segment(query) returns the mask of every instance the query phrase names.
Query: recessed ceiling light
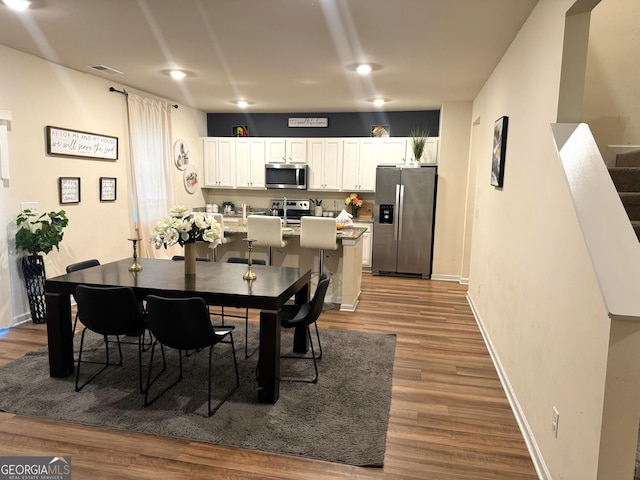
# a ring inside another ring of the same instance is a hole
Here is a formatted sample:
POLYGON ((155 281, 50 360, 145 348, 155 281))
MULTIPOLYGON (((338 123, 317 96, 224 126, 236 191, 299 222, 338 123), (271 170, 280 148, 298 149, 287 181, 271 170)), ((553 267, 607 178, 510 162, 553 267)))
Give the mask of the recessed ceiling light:
POLYGON ((376 98, 372 100, 374 105, 379 107, 384 105, 389 100, 382 98, 376 98))
POLYGON ((3 0, 4 3, 10 8, 14 10, 21 11, 25 10, 31 5, 31 1, 27 0, 3 0))
POLYGON ((373 63, 361 62, 357 62, 359 63, 354 63, 347 66, 347 69, 354 71, 362 75, 366 75, 374 71, 379 70, 383 67, 381 65, 373 63))
POLYGON ((169 73, 172 78, 176 80, 181 80, 186 77, 186 73, 182 71, 178 70, 171 70, 170 73, 169 73))
POLYGON ((236 103, 236 105, 240 108, 245 108, 250 104, 245 100, 238 100, 236 103))

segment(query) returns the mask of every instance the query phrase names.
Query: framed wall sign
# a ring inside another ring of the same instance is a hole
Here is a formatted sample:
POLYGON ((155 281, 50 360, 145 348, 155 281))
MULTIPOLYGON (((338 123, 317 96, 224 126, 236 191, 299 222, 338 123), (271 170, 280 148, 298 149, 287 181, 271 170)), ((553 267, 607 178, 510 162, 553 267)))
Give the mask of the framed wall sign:
POLYGON ((491 175, 491 186, 502 187, 504 179, 504 169, 506 153, 506 145, 508 121, 508 117, 504 116, 496 120, 494 127, 492 160, 491 175))
POLYGON ((61 204, 79 203, 80 201, 81 181, 80 177, 59 177, 58 181, 59 191, 59 199, 61 204))
POLYGON ((316 127, 324 128, 328 127, 328 117, 304 117, 300 118, 294 117, 289 117, 288 120, 288 127, 316 127))
POLYGON ((115 201, 117 193, 117 179, 112 177, 100 177, 100 201, 115 201))
POLYGON ((118 159, 118 138, 109 136, 74 130, 59 128, 60 127, 46 126, 46 144, 47 154, 59 156, 89 158, 112 160, 118 159))

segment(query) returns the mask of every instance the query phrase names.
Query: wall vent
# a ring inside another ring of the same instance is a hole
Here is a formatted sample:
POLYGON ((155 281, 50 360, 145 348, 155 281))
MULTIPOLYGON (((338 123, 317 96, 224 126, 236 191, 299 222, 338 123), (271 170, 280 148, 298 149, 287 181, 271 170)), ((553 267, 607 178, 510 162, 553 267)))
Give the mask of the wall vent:
POLYGON ((112 68, 105 65, 90 65, 87 67, 98 71, 102 73, 113 74, 123 74, 123 72, 117 70, 112 68))

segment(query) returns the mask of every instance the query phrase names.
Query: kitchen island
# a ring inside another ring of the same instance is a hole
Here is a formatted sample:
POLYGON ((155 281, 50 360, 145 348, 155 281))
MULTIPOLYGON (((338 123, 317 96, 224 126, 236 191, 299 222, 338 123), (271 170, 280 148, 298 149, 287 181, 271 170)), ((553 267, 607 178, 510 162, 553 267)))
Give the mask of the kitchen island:
MULTIPOLYGON (((355 311, 359 301, 362 273, 362 243, 363 235, 368 229, 356 227, 351 228, 347 227, 337 231, 338 248, 334 250, 324 250, 324 270, 332 274, 332 279, 327 294, 326 301, 340 304, 340 311, 355 311)), ((313 249, 301 248, 299 243, 300 231, 300 225, 290 225, 283 228, 283 237, 288 243, 284 248, 273 248, 273 264, 279 266, 307 267, 311 269, 314 274, 312 282, 316 284, 319 265, 319 250, 313 249)), ((225 216, 224 225, 225 242, 216 248, 216 261, 224 262, 231 257, 247 257, 247 244, 243 240, 246 236, 246 226, 241 219, 229 219, 225 216)), ((253 258, 268 259, 268 248, 253 244, 253 258)))

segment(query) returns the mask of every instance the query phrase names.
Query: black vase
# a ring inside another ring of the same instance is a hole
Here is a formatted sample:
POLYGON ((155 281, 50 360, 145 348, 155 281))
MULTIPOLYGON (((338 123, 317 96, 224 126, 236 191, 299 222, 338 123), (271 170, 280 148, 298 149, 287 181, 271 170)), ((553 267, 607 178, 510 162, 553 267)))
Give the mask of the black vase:
POLYGON ((40 324, 46 322, 46 311, 45 292, 44 288, 46 275, 44 261, 42 255, 33 255, 22 258, 22 266, 30 309, 33 323, 40 324))

